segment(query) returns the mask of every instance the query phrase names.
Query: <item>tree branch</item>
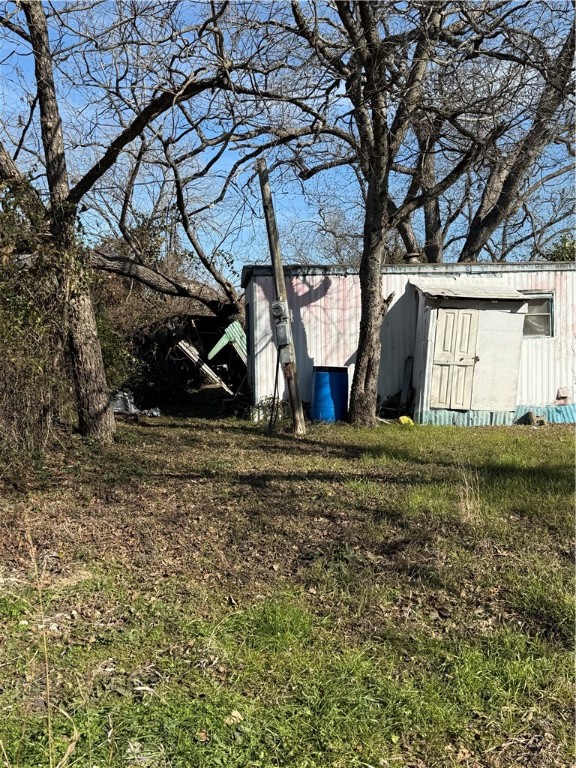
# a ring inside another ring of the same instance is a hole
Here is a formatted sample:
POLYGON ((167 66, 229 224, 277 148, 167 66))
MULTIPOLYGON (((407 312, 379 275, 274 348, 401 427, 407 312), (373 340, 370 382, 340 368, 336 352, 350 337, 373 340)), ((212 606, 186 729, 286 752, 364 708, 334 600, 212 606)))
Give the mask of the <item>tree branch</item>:
POLYGON ((18 25, 11 22, 9 18, 3 15, 0 18, 0 25, 11 31, 27 42, 31 44, 31 37, 23 28, 18 25))
POLYGON ((557 109, 564 101, 571 75, 575 44, 575 31, 573 25, 556 61, 552 63, 548 78, 535 111, 536 116, 532 125, 515 152, 515 157, 500 187, 500 193, 487 213, 483 213, 482 205, 474 217, 458 261, 475 261, 482 248, 503 219, 513 208, 519 188, 532 164, 542 151, 548 136, 549 124, 557 109))
POLYGON ((155 269, 135 262, 127 257, 108 254, 96 249, 86 253, 87 262, 95 269, 131 278, 155 291, 167 295, 194 299, 218 316, 233 317, 238 314, 238 307, 230 303, 226 297, 204 284, 194 281, 182 281, 169 277, 155 269))
POLYGON ((176 203, 184 231, 188 239, 201 262, 204 267, 208 272, 221 287, 229 302, 237 306, 239 311, 242 311, 240 299, 233 286, 224 276, 204 251, 200 242, 197 237, 187 212, 186 204, 183 185, 179 170, 171 155, 168 142, 163 142, 166 159, 173 173, 176 195, 176 203))
POLYGON ((134 120, 112 141, 102 157, 83 177, 71 190, 68 196, 68 203, 76 205, 83 197, 114 163, 123 149, 142 133, 147 126, 155 119, 174 106, 192 98, 207 90, 227 87, 229 80, 227 75, 220 73, 211 77, 200 80, 189 79, 178 91, 165 91, 160 95, 153 99, 142 109, 134 120))

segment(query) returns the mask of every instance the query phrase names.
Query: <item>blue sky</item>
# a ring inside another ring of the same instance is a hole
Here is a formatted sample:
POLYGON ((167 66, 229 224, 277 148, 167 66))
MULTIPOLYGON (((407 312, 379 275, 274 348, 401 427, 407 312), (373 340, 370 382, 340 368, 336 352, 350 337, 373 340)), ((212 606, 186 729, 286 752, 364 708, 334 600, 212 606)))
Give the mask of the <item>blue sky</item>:
MULTIPOLYGON (((362 230, 362 212, 358 202, 358 189, 349 170, 342 169, 323 174, 302 186, 291 171, 271 171, 271 181, 285 258, 290 261, 321 257, 323 248, 318 234, 319 221, 316 203, 319 199, 325 211, 348 233, 362 230)), ((111 116, 100 87, 118 68, 113 46, 108 52, 91 46, 89 53, 93 76, 82 88, 83 59, 72 57, 67 59, 56 78, 68 146, 67 157, 71 179, 78 178, 101 154, 106 143, 120 130, 122 118, 129 119, 130 109, 124 109, 111 116)), ((252 160, 240 172, 225 205, 206 210, 196 219, 207 251, 218 246, 232 254, 235 267, 239 271, 242 263, 268 260, 266 239, 258 186, 252 160)), ((31 57, 25 47, 9 35, 0 40, 0 93, 5 143, 13 152, 23 122, 27 121, 29 97, 33 92, 31 57)), ((125 184, 129 169, 125 159, 99 183, 100 197, 84 200, 89 207, 81 216, 87 237, 91 243, 108 228, 93 206, 98 201, 109 202, 115 190, 125 184)), ((219 185, 238 157, 238 153, 228 149, 206 177, 194 183, 193 197, 202 201, 215 195, 219 185)), ((154 195, 149 169, 138 181, 134 194, 135 207, 143 214, 150 209, 154 195)), ((142 69, 137 85, 138 98, 144 100, 154 69, 142 69)), ((20 152, 19 162, 23 170, 37 173, 39 164, 33 153, 20 152)), ((341 84, 332 94, 334 110, 347 110, 350 104, 342 98, 344 88, 341 84)), ((76 43, 75 35, 68 31, 60 40, 60 45, 66 47, 76 43)), ((414 229, 422 240, 423 226, 421 213, 414 216, 414 229)), ((201 66, 201 51, 185 62, 185 67, 201 66)), ((549 149, 549 162, 552 166, 560 157, 561 147, 549 149)), ((28 133, 33 145, 38 143, 38 128, 36 120, 28 133)), ((184 9, 193 14, 207 6, 190 2, 184 9)), ((113 5, 104 3, 97 13, 111 12, 113 5)), ((210 137, 219 127, 214 123, 205 130, 210 137)), ((196 115, 202 113, 202 98, 194 106, 196 115)), ((74 22, 81 26, 90 22, 87 16, 74 22)), ((154 23, 155 17, 153 8, 146 24, 154 23)), ((261 3, 258 13, 264 13, 268 6, 261 3)), ((537 212, 544 217, 545 207, 543 203, 537 212)), ((269 165, 273 165, 274 157, 269 155, 269 165)))

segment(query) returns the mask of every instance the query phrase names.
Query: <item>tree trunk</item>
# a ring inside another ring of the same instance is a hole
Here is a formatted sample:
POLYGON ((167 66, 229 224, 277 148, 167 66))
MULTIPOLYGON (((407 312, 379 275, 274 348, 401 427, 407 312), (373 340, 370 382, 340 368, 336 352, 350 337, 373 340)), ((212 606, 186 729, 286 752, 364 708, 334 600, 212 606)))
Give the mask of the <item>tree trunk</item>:
POLYGON ((382 294, 382 267, 384 260, 384 199, 377 185, 370 185, 368 192, 363 251, 359 272, 361 299, 361 314, 359 340, 350 403, 350 422, 357 426, 375 426, 377 422, 376 413, 378 379, 381 355, 380 329, 382 324, 384 304, 382 294))
POLYGON ((112 439, 114 432, 114 419, 110 404, 101 350, 89 291, 77 256, 78 246, 75 235, 75 206, 68 203, 69 188, 63 132, 53 73, 53 65, 45 13, 41 0, 27 0, 21 4, 26 17, 34 55, 35 73, 41 117, 41 129, 50 199, 49 217, 52 243, 55 253, 61 255, 60 263, 62 282, 73 286, 68 297, 67 312, 68 326, 66 330, 71 355, 80 433, 106 442, 112 439))
POLYGON ((437 199, 433 199, 424 203, 425 233, 425 243, 424 252, 427 263, 443 263, 443 234, 441 226, 440 207, 437 199))
MULTIPOLYGON (((425 238, 424 255, 427 263, 443 263, 443 244, 444 234, 442 230, 440 206, 438 198, 433 198, 426 201, 423 206, 425 227, 425 238)), ((423 188, 427 190, 431 189, 436 182, 435 165, 435 157, 431 150, 430 143, 426 141, 421 144, 423 154, 422 167, 421 171, 423 188)))
POLYGON ((114 416, 112 412, 94 313, 91 298, 87 289, 78 286, 77 292, 70 298, 68 308, 69 332, 68 336, 71 355, 80 433, 104 442, 110 442, 115 430, 114 416))

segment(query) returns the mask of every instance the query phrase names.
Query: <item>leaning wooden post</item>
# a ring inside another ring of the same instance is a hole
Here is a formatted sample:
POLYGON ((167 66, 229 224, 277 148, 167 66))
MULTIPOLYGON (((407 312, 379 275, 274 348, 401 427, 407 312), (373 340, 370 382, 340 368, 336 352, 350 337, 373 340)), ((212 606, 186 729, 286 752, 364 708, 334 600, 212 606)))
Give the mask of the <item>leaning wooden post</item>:
POLYGON ((276 342, 278 347, 283 374, 286 382, 292 415, 294 435, 306 435, 306 429, 298 382, 295 350, 293 341, 291 312, 288 306, 285 280, 281 257, 280 245, 273 206, 266 163, 264 159, 258 159, 257 164, 264 211, 276 290, 276 302, 271 306, 276 325, 276 342))

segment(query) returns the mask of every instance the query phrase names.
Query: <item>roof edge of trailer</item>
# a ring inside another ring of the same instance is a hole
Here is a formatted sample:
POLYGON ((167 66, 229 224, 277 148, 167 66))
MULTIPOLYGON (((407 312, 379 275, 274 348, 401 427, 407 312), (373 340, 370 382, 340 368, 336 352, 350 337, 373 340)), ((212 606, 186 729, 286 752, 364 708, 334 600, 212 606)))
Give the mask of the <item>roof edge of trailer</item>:
MULTIPOLYGON (((382 270, 382 274, 404 274, 408 277, 416 276, 437 277, 453 275, 495 275, 506 272, 576 271, 576 262, 538 262, 496 263, 477 262, 475 263, 424 264, 384 264, 382 270)), ((332 275, 337 276, 358 275, 358 268, 342 265, 302 264, 289 264, 284 266, 284 271, 287 276, 294 277, 305 275, 332 275)), ((253 277, 272 276, 272 266, 267 264, 245 265, 242 270, 241 284, 244 289, 253 277)))
POLYGON ((518 301, 527 302, 526 295, 515 289, 502 284, 502 280, 492 276, 483 276, 477 279, 472 279, 466 275, 455 275, 441 279, 410 279, 409 283, 426 297, 445 299, 480 299, 518 301))

